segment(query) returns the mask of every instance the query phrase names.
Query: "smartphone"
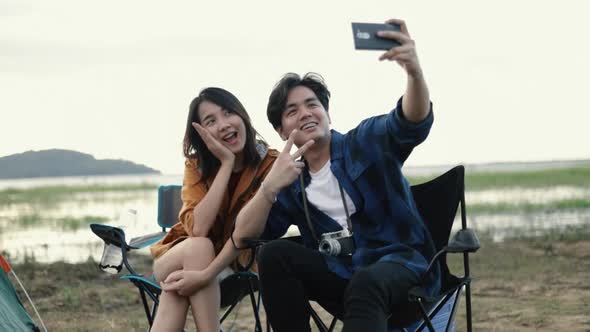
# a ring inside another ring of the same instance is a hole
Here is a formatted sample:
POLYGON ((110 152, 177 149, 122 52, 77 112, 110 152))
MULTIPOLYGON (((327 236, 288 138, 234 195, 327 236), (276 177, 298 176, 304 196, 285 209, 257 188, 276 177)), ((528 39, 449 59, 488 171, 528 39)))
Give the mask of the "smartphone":
POLYGON ((397 24, 361 23, 353 22, 352 26, 354 42, 356 50, 389 50, 394 47, 402 45, 396 40, 382 38, 377 36, 377 31, 384 31, 388 30, 393 31, 400 31, 400 26, 397 24))

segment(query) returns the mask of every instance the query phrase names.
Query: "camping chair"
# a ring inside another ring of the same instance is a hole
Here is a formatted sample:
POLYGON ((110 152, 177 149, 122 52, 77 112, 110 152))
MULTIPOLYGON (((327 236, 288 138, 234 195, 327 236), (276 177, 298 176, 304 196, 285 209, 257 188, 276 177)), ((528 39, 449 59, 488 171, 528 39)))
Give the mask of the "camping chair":
MULTIPOLYGON (((159 296, 161 292, 161 287, 153 278, 149 278, 137 273, 128 260, 128 253, 133 250, 147 247, 161 239, 166 233, 166 229, 171 227, 178 222, 179 212, 182 206, 181 195, 181 186, 175 185, 159 186, 158 193, 158 214, 157 223, 163 229, 159 232, 132 239, 127 243, 124 231, 120 228, 99 224, 90 224, 91 230, 105 242, 105 247, 100 267, 104 270, 111 273, 119 273, 124 265, 129 273, 120 277, 133 283, 138 289, 150 328, 152 326, 159 303, 159 296), (112 263, 108 261, 114 257, 112 263)), ((220 281, 221 297, 221 308, 227 307, 220 320, 222 324, 228 316, 245 295, 249 295, 255 318, 255 331, 262 332, 259 314, 260 303, 260 293, 257 299, 254 294, 258 289, 258 276, 249 270, 254 261, 254 253, 249 263, 244 267, 240 267, 240 271, 233 273, 220 281)))
MULTIPOLYGON (((442 281, 441 289, 439 293, 432 297, 428 296, 424 287, 415 287, 409 291, 408 303, 401 307, 392 308, 393 314, 388 323, 390 330, 403 331, 423 331, 426 327, 431 331, 454 331, 454 319, 462 290, 465 288, 467 331, 472 332, 471 309, 471 297, 470 286, 471 280, 469 268, 469 253, 477 251, 480 246, 479 240, 473 230, 467 228, 464 191, 464 166, 457 166, 444 174, 428 182, 410 187, 418 209, 434 241, 437 253, 429 264, 426 276, 438 261, 440 265, 442 281), (451 274, 447 265, 446 253, 463 253, 464 277, 457 277, 451 274), (461 229, 448 241, 459 204, 461 208, 461 229)), ((337 321, 342 317, 342 308, 340 303, 322 303, 323 308, 335 316, 328 328, 316 312, 309 306, 311 317, 321 332, 333 331, 337 321)))

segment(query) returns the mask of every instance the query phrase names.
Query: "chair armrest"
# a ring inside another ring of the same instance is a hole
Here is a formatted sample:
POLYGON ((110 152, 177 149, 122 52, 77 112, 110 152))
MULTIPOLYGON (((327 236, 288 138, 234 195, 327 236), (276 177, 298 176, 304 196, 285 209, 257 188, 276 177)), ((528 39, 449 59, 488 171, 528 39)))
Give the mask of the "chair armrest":
POLYGON ((480 248, 480 242, 475 232, 471 229, 468 228, 459 230, 453 237, 449 243, 446 248, 448 252, 452 253, 475 252, 480 248))
POLYGON ((149 291, 148 295, 153 298, 157 299, 157 296, 162 292, 160 285, 154 280, 149 278, 143 277, 145 276, 134 274, 129 275, 125 275, 120 277, 120 279, 126 279, 130 281, 136 285, 140 289, 144 288, 145 290, 149 291))
POLYGON ((270 241, 268 240, 256 238, 245 238, 241 241, 247 246, 243 249, 250 249, 259 247, 268 242, 270 241))
MULTIPOLYGON (((256 238, 245 238, 241 240, 246 246, 241 248, 234 247, 240 250, 248 249, 252 250, 252 254, 247 264, 243 266, 238 262, 237 264, 240 271, 246 271, 250 269, 253 265, 258 248, 272 240, 256 238)), ((298 243, 302 243, 302 239, 301 236, 292 236, 290 237, 284 237, 284 239, 298 243)), ((233 237, 232 240, 233 243, 233 237)))
POLYGON ((244 272, 250 270, 254 263, 256 256, 258 248, 268 241, 256 238, 245 238, 241 241, 246 245, 240 248, 236 247, 233 237, 231 237, 232 243, 234 243, 234 248, 241 250, 251 250, 251 254, 249 259, 246 265, 242 265, 237 259, 236 264, 239 271, 244 272))
POLYGON ((125 238, 125 232, 120 228, 107 225, 99 224, 91 224, 90 227, 93 232, 102 239, 105 243, 114 245, 120 248, 124 249, 129 250, 125 238))
POLYGON ((430 262, 424 274, 423 273, 422 282, 428 276, 435 264, 437 260, 444 256, 443 254, 449 253, 453 253, 476 252, 480 247, 480 243, 478 238, 475 232, 471 229, 461 229, 455 234, 451 240, 448 245, 435 254, 433 258, 430 262))
POLYGON ((136 249, 143 248, 149 246, 158 241, 166 235, 166 232, 156 232, 158 233, 154 233, 141 236, 137 237, 134 238, 129 241, 129 245, 132 249, 136 249))

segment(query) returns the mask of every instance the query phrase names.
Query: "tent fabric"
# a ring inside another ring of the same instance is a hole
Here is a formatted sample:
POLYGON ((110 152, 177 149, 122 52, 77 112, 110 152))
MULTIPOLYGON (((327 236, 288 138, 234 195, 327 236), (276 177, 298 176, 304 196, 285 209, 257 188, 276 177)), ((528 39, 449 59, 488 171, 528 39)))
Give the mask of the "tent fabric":
POLYGON ((24 331, 28 332, 33 331, 39 331, 31 318, 26 311, 4 269, 0 269, 0 331, 12 331, 17 332, 24 331))

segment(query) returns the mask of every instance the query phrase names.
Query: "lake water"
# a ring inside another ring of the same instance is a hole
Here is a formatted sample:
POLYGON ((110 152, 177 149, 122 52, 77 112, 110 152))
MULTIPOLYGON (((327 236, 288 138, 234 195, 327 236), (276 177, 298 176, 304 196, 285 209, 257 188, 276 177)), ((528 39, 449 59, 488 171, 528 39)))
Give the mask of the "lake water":
MULTIPOLYGON (((156 220, 157 216, 157 190, 141 190, 76 194, 64 201, 49 205, 14 204, 0 207, 0 251, 8 253, 12 261, 20 261, 26 256, 34 256, 37 261, 48 262, 63 260, 69 262, 77 262, 84 261, 91 257, 98 262, 102 253, 103 243, 88 227, 93 218, 100 218, 100 223, 123 227, 129 238, 158 231, 156 220), (65 219, 71 219, 78 222, 73 224, 66 224, 65 219)), ((590 199, 590 189, 574 187, 555 187, 551 188, 524 189, 516 188, 497 190, 489 190, 466 193, 469 226, 479 231, 490 232, 495 239, 500 240, 507 235, 517 232, 534 233, 546 229, 571 225, 590 224, 590 209, 581 209, 570 211, 543 211, 530 213, 494 214, 469 215, 469 204, 524 202, 545 204, 553 201, 567 199, 590 199)), ((29 179, 0 181, 0 190, 8 188, 27 188, 50 185, 133 184, 149 183, 154 185, 173 184, 181 184, 182 175, 143 175, 141 176, 107 176, 29 179)), ((460 222, 456 222, 455 226, 460 226, 460 222)), ((146 248, 141 252, 148 253, 146 248)))

